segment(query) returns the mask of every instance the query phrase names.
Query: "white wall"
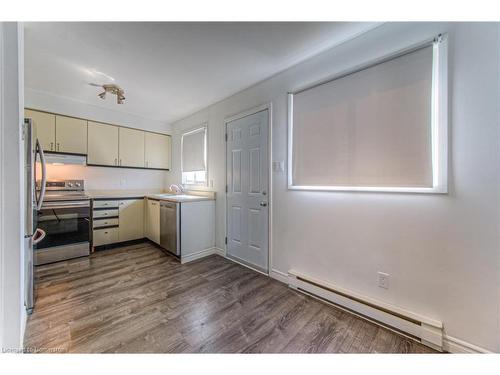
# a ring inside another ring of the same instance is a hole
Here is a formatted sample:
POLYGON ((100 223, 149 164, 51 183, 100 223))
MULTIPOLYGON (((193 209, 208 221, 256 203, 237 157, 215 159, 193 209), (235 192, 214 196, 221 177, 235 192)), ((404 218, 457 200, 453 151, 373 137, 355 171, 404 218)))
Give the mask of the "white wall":
POLYGON ((1 264, 0 295, 0 309, 1 314, 0 329, 0 345, 5 349, 21 349, 26 317, 24 305, 24 214, 23 186, 24 180, 22 131, 23 85, 23 37, 22 28, 16 22, 0 23, 0 122, 1 126, 0 147, 0 253, 1 264))
POLYGON ((378 299, 444 321, 446 334, 493 351, 499 351, 499 197, 499 60, 499 24, 427 23, 391 23, 382 26, 290 69, 174 124, 173 153, 173 171, 169 177, 169 183, 180 181, 180 132, 207 121, 209 125, 209 178, 218 194, 216 209, 216 245, 224 249, 225 223, 224 201, 225 169, 224 118, 253 107, 271 102, 273 107, 272 142, 274 161, 286 161, 287 92, 360 64, 445 32, 449 32, 450 62, 450 148, 449 195, 287 191, 286 173, 273 173, 273 220, 272 269, 285 273, 292 267, 313 276, 378 299), (390 273, 390 290, 377 288, 378 270, 390 273))
MULTIPOLYGON (((164 171, 145 170, 122 168, 89 167, 65 165, 67 166, 48 166, 48 179, 84 179, 87 190, 113 190, 122 189, 145 190, 164 190, 168 172, 164 171)), ((148 119, 132 114, 116 111, 82 102, 26 88, 25 93, 25 107, 98 121, 168 134, 171 132, 171 127, 163 122, 148 119)))

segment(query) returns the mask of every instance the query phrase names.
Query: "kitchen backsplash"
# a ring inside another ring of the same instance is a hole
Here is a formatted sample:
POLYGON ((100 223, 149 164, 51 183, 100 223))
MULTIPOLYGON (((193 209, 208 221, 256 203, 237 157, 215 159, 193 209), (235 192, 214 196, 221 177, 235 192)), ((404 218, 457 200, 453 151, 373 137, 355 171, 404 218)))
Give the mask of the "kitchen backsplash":
POLYGON ((93 167, 78 165, 49 165, 47 167, 47 175, 48 179, 81 179, 85 180, 85 190, 116 190, 120 189, 133 190, 139 190, 143 189, 154 190, 161 190, 165 189, 166 181, 168 172, 156 170, 146 170, 126 168, 93 167))

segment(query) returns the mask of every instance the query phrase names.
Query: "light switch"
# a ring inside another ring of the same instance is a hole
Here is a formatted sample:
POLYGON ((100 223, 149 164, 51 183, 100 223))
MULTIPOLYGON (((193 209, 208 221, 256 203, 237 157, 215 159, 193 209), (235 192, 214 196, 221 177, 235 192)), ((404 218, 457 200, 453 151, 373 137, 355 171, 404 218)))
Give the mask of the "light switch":
POLYGON ((273 161, 273 171, 276 172, 284 172, 284 161, 273 161))

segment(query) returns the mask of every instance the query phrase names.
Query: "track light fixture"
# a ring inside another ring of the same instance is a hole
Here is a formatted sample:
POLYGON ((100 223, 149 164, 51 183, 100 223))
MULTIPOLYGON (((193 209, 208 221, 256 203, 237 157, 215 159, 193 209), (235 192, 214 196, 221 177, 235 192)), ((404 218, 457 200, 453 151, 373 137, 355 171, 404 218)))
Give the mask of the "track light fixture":
POLYGON ((101 93, 97 95, 103 100, 106 98, 106 94, 109 93, 113 94, 117 96, 117 104, 123 104, 125 99, 124 92, 124 90, 118 86, 114 84, 109 84, 101 85, 93 84, 91 85, 101 87, 105 90, 101 93))

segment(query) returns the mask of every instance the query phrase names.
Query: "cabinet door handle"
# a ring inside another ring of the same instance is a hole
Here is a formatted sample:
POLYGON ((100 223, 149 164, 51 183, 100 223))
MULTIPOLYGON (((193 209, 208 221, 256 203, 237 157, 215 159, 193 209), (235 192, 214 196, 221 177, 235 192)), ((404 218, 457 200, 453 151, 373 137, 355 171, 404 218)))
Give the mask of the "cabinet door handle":
POLYGON ((50 149, 52 152, 53 148, 53 142, 50 142, 50 149))
POLYGON ((119 164, 121 167, 122 163, 122 159, 119 160, 119 164))
POLYGON ((114 159, 114 164, 117 165, 117 158, 114 159))
POLYGON ((59 148, 60 144, 59 143, 55 144, 57 145, 57 151, 59 151, 59 148))

